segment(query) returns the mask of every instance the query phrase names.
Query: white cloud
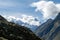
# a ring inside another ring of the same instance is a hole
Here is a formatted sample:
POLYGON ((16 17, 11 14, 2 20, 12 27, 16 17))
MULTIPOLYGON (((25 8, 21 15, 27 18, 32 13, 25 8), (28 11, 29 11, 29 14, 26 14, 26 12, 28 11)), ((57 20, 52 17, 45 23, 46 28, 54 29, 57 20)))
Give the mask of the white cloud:
POLYGON ((36 10, 34 11, 40 11, 43 15, 44 19, 48 19, 51 18, 56 17, 56 16, 60 11, 60 4, 57 4, 52 1, 38 1, 40 2, 35 2, 31 4, 32 7, 36 7, 36 10))
POLYGON ((33 17, 33 16, 22 15, 23 18, 21 20, 25 22, 30 24, 30 25, 34 24, 32 25, 38 25, 39 27, 40 23, 37 18, 33 17), (35 18, 36 19, 38 20, 36 22, 35 18))
POLYGON ((30 25, 32 25, 39 26, 40 24, 40 20, 39 22, 38 18, 31 16, 23 15, 19 18, 18 18, 11 16, 4 16, 4 18, 6 18, 9 22, 13 22, 17 23, 17 21, 19 25, 20 22, 26 23, 30 25))

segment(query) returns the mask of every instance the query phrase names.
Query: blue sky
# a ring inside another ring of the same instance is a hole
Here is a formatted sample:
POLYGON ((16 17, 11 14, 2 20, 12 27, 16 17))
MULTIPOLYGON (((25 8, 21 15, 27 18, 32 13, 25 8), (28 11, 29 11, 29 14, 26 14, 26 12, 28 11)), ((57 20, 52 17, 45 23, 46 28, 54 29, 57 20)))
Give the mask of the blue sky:
MULTIPOLYGON (((37 11, 39 12, 35 12, 35 7, 31 7, 30 4, 34 2, 38 2, 40 0, 0 0, 0 15, 4 15, 11 16, 20 17, 21 14, 31 15, 36 17, 40 17, 38 18, 42 19, 42 15, 41 12, 37 11)), ((60 3, 60 0, 51 0, 54 1, 56 3, 60 3)), ((41 21, 42 21, 42 20, 41 19, 41 21)))
POLYGON ((32 2, 35 2, 36 0, 6 0, 4 1, 4 0, 0 0, 0 2, 2 2, 1 5, 0 5, 1 7, 0 7, 0 12, 3 13, 5 15, 7 14, 7 15, 14 15, 14 16, 17 16, 21 14, 33 15, 34 14, 36 15, 34 10, 34 8, 30 7, 30 5, 32 2), (5 3, 8 5, 5 5, 5 3), (4 2, 6 2, 4 3, 4 2), (4 5, 3 4, 4 4, 4 5), (3 6, 2 5, 3 5, 3 6), (10 6, 9 6, 10 5, 10 6), (13 14, 12 13, 13 13, 13 14), (17 14, 16 14, 17 13, 17 14))

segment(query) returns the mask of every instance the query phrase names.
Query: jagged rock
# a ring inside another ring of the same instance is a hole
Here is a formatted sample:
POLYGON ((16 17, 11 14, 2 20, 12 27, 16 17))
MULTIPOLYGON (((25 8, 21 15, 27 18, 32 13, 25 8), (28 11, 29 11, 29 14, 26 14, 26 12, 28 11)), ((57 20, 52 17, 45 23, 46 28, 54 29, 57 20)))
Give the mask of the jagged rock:
POLYGON ((60 40, 60 12, 54 20, 49 20, 41 25, 36 31, 37 32, 35 32, 37 36, 38 36, 44 40, 60 40))

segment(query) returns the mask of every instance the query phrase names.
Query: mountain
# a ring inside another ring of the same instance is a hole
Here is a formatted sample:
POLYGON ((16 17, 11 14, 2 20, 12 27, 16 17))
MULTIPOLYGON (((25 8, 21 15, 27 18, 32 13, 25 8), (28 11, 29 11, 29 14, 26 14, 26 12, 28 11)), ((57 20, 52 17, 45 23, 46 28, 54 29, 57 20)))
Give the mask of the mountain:
POLYGON ((36 28, 40 25, 40 21, 38 20, 39 19, 34 17, 28 16, 27 17, 23 16, 21 18, 21 16, 18 18, 11 16, 4 16, 4 17, 7 21, 12 22, 19 25, 24 26, 28 28, 30 28, 30 30, 32 30, 34 32, 36 28), (35 24, 34 25, 34 23, 35 23, 35 24))
POLYGON ((48 25, 49 26, 53 20, 52 19, 48 19, 47 22, 44 23, 36 29, 35 34, 36 32, 37 36, 42 37, 46 34, 44 33, 48 33, 47 29, 48 30, 49 29, 48 25))
POLYGON ((60 31, 60 12, 51 24, 50 27, 52 26, 53 27, 50 31, 47 36, 50 36, 46 39, 48 40, 60 40, 60 33, 59 35, 60 31), (59 39, 57 39, 57 38, 58 38, 59 39))
POLYGON ((0 14, 0 20, 4 21, 2 22, 7 22, 6 18, 5 20, 0 14))
POLYGON ((9 22, 4 18, 0 15, 0 40, 42 40, 40 38, 35 35, 32 31, 27 28, 23 26, 21 26, 11 22, 9 22))
POLYGON ((60 40, 60 33, 59 35, 60 31, 60 12, 54 20, 49 19, 47 22, 46 22, 41 25, 35 32, 35 34, 44 40, 60 40))

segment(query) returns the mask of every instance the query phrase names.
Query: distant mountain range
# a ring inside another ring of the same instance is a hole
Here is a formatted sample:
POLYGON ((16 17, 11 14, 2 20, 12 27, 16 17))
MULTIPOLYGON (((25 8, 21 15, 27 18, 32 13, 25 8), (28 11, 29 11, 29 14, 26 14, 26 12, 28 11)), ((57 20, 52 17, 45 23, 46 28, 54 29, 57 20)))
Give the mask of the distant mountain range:
MULTIPOLYGON (((0 27, 2 27, 0 28, 1 29, 0 31, 0 35, 4 35, 4 37, 7 37, 7 38, 10 39, 10 35, 9 38, 7 36, 9 35, 9 33, 11 34, 11 33, 13 33, 13 35, 15 35, 17 39, 19 38, 17 37, 18 35, 17 34, 21 33, 21 35, 19 37, 22 35, 23 38, 25 38, 25 36, 29 38, 27 38, 28 40, 40 40, 40 38, 44 40, 60 40, 60 13, 57 15, 57 17, 53 20, 52 19, 48 19, 46 22, 39 26, 36 26, 36 25, 30 25, 29 23, 25 23, 20 20, 16 21, 15 19, 13 19, 9 22, 6 19, 1 16, 0 16, 0 27), (1 30, 3 31, 5 30, 5 32, 1 32, 1 30), (1 34, 1 33, 5 33, 6 32, 6 34, 1 34), (29 36, 26 36, 26 35, 29 35, 29 36), (24 26, 26 26, 25 28, 24 26), (23 32, 21 33, 21 31, 23 32), (30 31, 29 28, 30 28, 30 31), (26 27, 28 27, 26 28, 26 27), (19 31, 19 30, 21 30, 19 31), (25 31, 25 30, 27 30, 25 31), (33 30, 31 31, 31 30, 33 30), (12 31, 14 31, 12 32, 12 31), (25 33, 25 32, 27 32, 25 33), (33 33, 33 32, 35 32, 33 33), (15 34, 16 33, 16 35, 15 34), (30 33, 28 34, 28 33, 30 33), (34 34, 34 33, 36 33, 34 34), (37 37, 37 36, 39 36, 37 37), (2 19, 1 18, 2 18, 2 19), (19 24, 19 25, 18 24, 19 24), (32 28, 31 27, 32 27, 32 28), (8 31, 7 31, 8 30, 8 31), (7 32, 6 31, 7 31, 7 32), (18 31, 18 32, 17 31, 18 31), (32 32, 33 31, 33 32, 32 32), (24 35, 25 34, 25 35, 24 35), (35 34, 36 34, 36 35, 35 34), (16 36, 17 35, 17 36, 16 36), (39 38, 38 38, 39 37, 39 38)), ((37 19, 35 21, 38 21, 37 19)), ((11 37, 14 38, 14 37, 11 37)), ((24 40, 24 39, 23 40, 24 40)))
POLYGON ((36 27, 37 29, 40 24, 40 22, 37 18, 31 17, 30 19, 30 16, 24 18, 24 16, 19 18, 14 17, 10 16, 4 16, 4 17, 7 21, 12 22, 19 25, 24 26, 28 28, 30 28, 30 30, 35 31, 36 29, 36 27), (34 23, 35 23, 35 24, 34 25, 34 23))
POLYGON ((42 40, 40 38, 35 35, 32 31, 25 27, 20 25, 14 24, 16 23, 9 22, 4 18, 0 15, 0 40, 42 40))
POLYGON ((60 40, 60 12, 54 20, 50 19, 49 19, 44 23, 36 29, 35 34, 44 40, 60 40))

